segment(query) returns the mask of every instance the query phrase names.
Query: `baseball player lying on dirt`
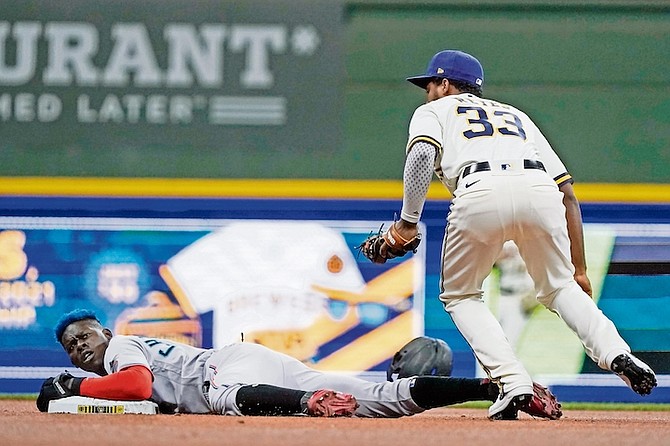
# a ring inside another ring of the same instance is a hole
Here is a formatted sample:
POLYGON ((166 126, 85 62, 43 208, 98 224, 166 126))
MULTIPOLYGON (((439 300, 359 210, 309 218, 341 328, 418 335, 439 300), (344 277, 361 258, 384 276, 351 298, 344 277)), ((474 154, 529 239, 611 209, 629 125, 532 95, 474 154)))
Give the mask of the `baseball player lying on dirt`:
MULTIPOLYGON (((498 396, 498 386, 487 379, 475 379, 429 376, 412 377, 377 383, 343 375, 324 373, 310 368, 294 358, 253 343, 234 343, 219 349, 201 349, 168 340, 116 335, 103 326, 92 311, 76 310, 63 316, 55 326, 55 334, 75 367, 101 376, 83 378, 64 373, 45 381, 37 401, 39 411, 47 411, 51 400, 77 395, 112 400, 151 400, 157 403, 161 412, 234 415, 286 415, 384 417, 398 417, 416 414, 429 409, 469 401, 495 401, 498 396)), ((554 419, 561 417, 560 406, 549 390, 537 384, 532 404, 524 411, 533 416, 554 419)))

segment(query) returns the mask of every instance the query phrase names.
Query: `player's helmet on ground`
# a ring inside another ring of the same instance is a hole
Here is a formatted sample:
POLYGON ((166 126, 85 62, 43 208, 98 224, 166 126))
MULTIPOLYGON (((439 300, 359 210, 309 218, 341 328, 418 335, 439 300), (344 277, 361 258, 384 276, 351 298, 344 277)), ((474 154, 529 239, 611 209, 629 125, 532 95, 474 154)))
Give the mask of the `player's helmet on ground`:
POLYGON ((461 82, 479 88, 483 87, 484 77, 484 73, 481 63, 474 57, 464 52, 456 50, 444 50, 435 54, 430 61, 424 74, 419 75, 407 78, 408 81, 421 88, 425 89, 428 83, 434 78, 444 78, 461 82))
POLYGON ((395 375, 400 378, 415 376, 450 376, 453 365, 453 355, 452 351, 446 342, 439 339, 428 337, 417 337, 405 345, 395 354, 387 371, 387 379, 392 382, 395 375))

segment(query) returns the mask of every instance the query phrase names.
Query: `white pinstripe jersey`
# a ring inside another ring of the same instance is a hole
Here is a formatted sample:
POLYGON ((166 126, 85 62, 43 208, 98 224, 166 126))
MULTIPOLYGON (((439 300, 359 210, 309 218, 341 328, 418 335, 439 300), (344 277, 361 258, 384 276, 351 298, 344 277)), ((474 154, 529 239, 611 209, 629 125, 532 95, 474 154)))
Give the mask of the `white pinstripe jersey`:
POLYGON ((544 136, 530 118, 523 112, 512 106, 492 100, 478 97, 468 93, 452 95, 424 104, 416 109, 410 122, 407 150, 416 142, 426 141, 438 147, 438 153, 435 170, 438 177, 453 194, 459 175, 464 167, 474 162, 489 161, 511 161, 527 159, 542 161, 548 173, 560 185, 571 180, 571 176, 544 136))

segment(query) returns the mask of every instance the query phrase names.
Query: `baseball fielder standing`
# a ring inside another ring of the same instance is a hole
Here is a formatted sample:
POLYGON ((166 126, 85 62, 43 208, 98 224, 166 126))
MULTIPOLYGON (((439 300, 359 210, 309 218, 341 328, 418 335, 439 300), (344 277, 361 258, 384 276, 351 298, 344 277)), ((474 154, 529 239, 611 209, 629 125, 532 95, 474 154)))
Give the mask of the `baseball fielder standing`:
POLYGON ((418 232, 416 225, 420 218, 433 171, 453 195, 443 245, 440 299, 486 371, 501 387, 500 396, 488 410, 491 419, 515 419, 518 410, 526 405, 532 393, 531 377, 516 356, 501 327, 482 299, 482 285, 507 239, 515 242, 533 280, 539 301, 562 318, 581 340, 588 355, 602 368, 617 373, 637 394, 646 395, 657 385, 655 375, 650 367, 634 357, 612 322, 599 310, 591 298, 591 287, 586 271, 580 208, 572 187, 572 178, 541 132, 526 114, 512 106, 481 97, 484 78, 482 66, 476 58, 461 51, 445 50, 434 55, 424 74, 406 79, 426 91, 427 103, 417 108, 411 119, 404 172, 404 194, 401 218, 382 237, 376 261, 385 261, 384 254, 402 255, 403 245, 413 249, 418 232))

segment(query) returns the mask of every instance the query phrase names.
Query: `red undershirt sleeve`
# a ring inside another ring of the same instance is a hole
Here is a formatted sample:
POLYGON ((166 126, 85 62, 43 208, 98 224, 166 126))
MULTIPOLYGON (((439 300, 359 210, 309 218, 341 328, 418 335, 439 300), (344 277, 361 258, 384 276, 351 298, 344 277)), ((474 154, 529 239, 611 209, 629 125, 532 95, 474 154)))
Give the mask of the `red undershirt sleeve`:
POLYGON ((140 365, 134 365, 103 377, 97 377, 87 378, 81 383, 80 394, 82 396, 114 400, 145 400, 151 397, 153 376, 150 370, 144 366, 140 365))

